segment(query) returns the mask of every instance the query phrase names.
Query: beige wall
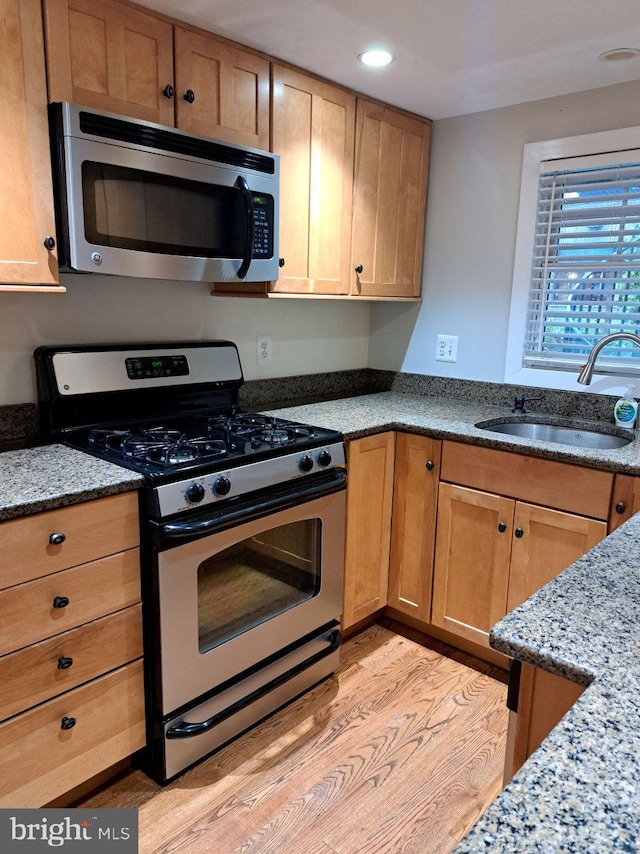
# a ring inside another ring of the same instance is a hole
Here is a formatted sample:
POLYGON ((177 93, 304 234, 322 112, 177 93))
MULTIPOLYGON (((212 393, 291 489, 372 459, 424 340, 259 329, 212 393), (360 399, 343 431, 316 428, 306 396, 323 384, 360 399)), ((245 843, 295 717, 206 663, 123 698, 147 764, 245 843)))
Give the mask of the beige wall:
POLYGON ((367 367, 369 305, 326 301, 234 299, 210 296, 210 286, 199 283, 183 283, 69 274, 61 277, 68 290, 65 295, 0 294, 0 405, 35 401, 35 385, 33 373, 33 351, 38 345, 113 342, 196 340, 225 337, 238 345, 246 379, 286 376, 367 367), (271 364, 257 367, 255 336, 271 335, 273 355, 271 364))
POLYGON ((418 307, 399 304, 372 307, 369 366, 418 373, 499 382, 503 381, 523 151, 525 143, 624 127, 640 125, 640 81, 435 122, 433 128, 422 306, 418 307), (460 337, 457 363, 435 362, 436 337, 439 332, 460 337))

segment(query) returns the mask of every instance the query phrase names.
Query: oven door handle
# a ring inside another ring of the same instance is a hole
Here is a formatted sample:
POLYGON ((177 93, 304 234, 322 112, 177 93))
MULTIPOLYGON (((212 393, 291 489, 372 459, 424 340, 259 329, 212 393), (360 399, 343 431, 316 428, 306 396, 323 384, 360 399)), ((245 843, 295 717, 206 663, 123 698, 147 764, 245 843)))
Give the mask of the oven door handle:
POLYGON ((340 645, 342 637, 339 626, 332 629, 322 636, 322 640, 326 641, 327 645, 317 653, 250 694, 227 709, 203 721, 194 723, 182 721, 173 725, 167 729, 165 735, 167 739, 182 739, 194 737, 204 733, 213 728, 223 720, 284 683, 302 671, 334 652, 340 645))
POLYGON ((282 488, 259 499, 247 497, 240 505, 232 507, 228 505, 215 509, 202 517, 188 521, 168 522, 157 526, 162 540, 170 539, 173 543, 180 540, 190 540, 214 533, 242 523, 252 521, 279 510, 285 510, 311 500, 343 490, 346 486, 346 471, 339 469, 325 476, 320 476, 312 482, 305 480, 303 487, 292 490, 290 486, 282 488))
POLYGON ((238 279, 244 279, 248 272, 252 259, 255 234, 255 223, 253 198, 247 182, 243 175, 239 175, 235 183, 239 188, 241 192, 244 204, 245 224, 245 243, 242 262, 237 274, 238 279))

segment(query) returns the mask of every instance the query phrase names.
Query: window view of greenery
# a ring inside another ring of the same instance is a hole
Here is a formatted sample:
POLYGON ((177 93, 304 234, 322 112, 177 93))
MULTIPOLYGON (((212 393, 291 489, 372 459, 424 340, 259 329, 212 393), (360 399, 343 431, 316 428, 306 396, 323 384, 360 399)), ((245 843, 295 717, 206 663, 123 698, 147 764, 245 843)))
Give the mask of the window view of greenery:
MULTIPOLYGON (((582 364, 593 345, 604 335, 624 331, 640 335, 640 164, 625 164, 542 175, 540 181, 525 355, 525 364, 545 362, 551 366, 566 367, 571 364, 582 364)), ((615 367, 640 367, 640 349, 626 340, 609 345, 602 353, 601 363, 615 367)))

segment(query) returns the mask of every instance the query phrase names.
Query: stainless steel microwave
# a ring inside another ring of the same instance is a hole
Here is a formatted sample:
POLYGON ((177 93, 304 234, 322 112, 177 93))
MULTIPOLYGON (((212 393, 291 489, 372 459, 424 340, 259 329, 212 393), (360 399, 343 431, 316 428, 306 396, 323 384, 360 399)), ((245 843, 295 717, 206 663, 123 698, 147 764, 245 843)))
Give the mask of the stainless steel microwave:
POLYGON ((60 269, 137 277, 214 282, 272 281, 278 279, 279 155, 188 134, 176 129, 106 113, 66 102, 50 106, 50 120, 60 269))

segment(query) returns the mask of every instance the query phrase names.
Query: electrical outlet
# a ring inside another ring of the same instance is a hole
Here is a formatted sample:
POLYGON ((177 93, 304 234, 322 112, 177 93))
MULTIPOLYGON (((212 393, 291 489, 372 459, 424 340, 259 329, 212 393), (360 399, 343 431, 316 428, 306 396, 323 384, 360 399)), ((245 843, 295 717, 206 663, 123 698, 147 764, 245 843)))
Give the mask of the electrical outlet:
POLYGON ((272 344, 270 336, 260 336, 256 338, 256 357, 258 366, 270 363, 272 358, 272 344))
POLYGON ((437 346, 435 359, 438 361, 457 362, 458 336, 438 334, 437 339, 437 346))

